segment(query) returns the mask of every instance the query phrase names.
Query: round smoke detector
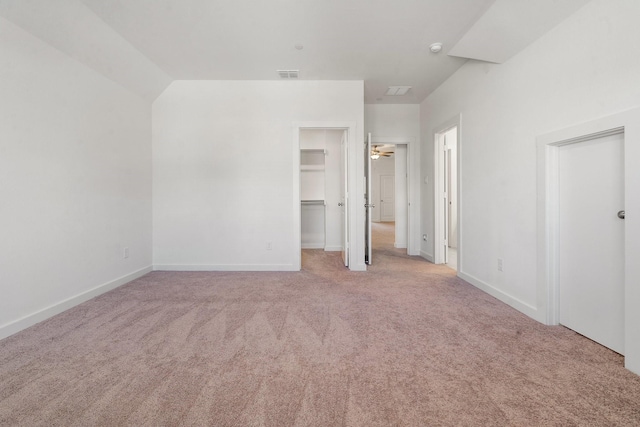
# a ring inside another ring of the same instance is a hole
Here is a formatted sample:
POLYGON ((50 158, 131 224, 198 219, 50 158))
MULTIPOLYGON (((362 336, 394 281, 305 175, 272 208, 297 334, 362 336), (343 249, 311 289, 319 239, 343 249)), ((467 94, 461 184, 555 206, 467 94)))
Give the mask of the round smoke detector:
POLYGON ((432 53, 439 53, 442 49, 442 43, 434 43, 430 45, 429 48, 432 53))

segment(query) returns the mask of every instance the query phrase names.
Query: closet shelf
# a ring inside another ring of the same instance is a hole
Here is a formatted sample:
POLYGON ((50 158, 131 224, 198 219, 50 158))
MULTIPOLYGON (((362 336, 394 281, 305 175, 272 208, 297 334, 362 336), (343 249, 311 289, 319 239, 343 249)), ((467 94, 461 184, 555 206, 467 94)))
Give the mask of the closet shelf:
POLYGON ((323 200, 301 200, 301 204, 304 205, 325 205, 325 201, 323 200))

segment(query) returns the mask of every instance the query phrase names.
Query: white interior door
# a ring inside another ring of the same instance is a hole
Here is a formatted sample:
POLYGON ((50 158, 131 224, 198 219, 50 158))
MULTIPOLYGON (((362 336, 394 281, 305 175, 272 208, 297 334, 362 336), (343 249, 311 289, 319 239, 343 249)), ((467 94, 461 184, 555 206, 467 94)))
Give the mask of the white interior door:
POLYGON ((365 181, 365 263, 372 265, 372 224, 371 226, 372 218, 372 210, 374 206, 372 203, 371 163, 371 133, 368 133, 367 140, 364 145, 365 181))
POLYGON ((558 274, 559 322, 575 331, 624 355, 624 220, 618 217, 618 212, 624 210, 624 133, 603 137, 565 145, 558 148, 558 274))
POLYGON ((395 175, 380 175, 380 221, 394 221, 395 217, 395 175))
POLYGON ((349 262, 348 217, 348 194, 347 187, 348 183, 347 176, 347 164, 348 160, 347 151, 348 144, 346 139, 347 131, 344 131, 341 143, 341 154, 342 156, 340 164, 340 200, 339 205, 341 209, 342 231, 342 258, 345 266, 349 267, 349 262))
POLYGON ((448 164, 448 206, 448 248, 457 248, 457 231, 458 227, 457 214, 457 148, 455 143, 447 143, 448 154, 447 158, 448 164))
POLYGON ((447 133, 444 136, 444 142, 442 150, 443 154, 442 158, 443 160, 442 166, 443 174, 442 178, 443 192, 443 204, 442 202, 443 210, 442 214, 443 222, 442 238, 443 252, 443 261, 445 264, 449 262, 448 250, 449 246, 449 214, 450 206, 449 193, 450 189, 449 158, 449 153, 447 141, 447 133))

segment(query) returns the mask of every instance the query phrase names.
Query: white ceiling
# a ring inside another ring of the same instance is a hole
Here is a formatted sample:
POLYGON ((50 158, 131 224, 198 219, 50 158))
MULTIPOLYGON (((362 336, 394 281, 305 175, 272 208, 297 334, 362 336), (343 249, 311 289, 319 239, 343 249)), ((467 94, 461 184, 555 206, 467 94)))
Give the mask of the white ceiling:
POLYGON ((586 4, 591 0, 510 0, 508 1, 496 1, 449 52, 449 55, 480 60, 497 63, 503 63, 586 4))
POLYGON ((173 80, 187 79, 238 80, 276 80, 278 69, 300 69, 300 80, 365 80, 365 103, 419 103, 470 58, 497 62, 496 57, 511 57, 589 0, 55 0, 0 0, 0 15, 68 54, 151 101, 173 80), (413 86, 405 96, 385 96, 388 86, 413 86), (440 54, 431 54, 429 44, 442 41, 444 48, 440 54), (459 57, 448 55, 460 40, 459 57), (536 3, 534 20, 529 12, 527 3, 536 3), (509 31, 519 35, 524 30, 526 37, 507 37, 509 31), (296 43, 305 46, 300 50, 295 48, 296 43))
POLYGON ((174 80, 106 24, 88 8, 78 1, 72 0, 0 0, 0 15, 54 47, 149 101, 153 101, 174 80))

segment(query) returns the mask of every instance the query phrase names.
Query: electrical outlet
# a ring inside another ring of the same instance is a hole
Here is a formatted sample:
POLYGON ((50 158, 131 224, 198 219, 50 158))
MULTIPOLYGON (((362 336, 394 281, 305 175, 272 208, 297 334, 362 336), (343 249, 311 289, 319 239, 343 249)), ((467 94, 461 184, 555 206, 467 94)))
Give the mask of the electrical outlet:
POLYGON ((497 267, 498 271, 503 271, 503 259, 499 258, 498 257, 497 263, 497 267))
POLYGON ((271 251, 272 249, 272 242, 267 242, 266 245, 266 249, 267 251, 271 251))
POLYGON ((125 259, 129 258, 129 249, 128 247, 124 247, 123 252, 123 259, 125 259))

